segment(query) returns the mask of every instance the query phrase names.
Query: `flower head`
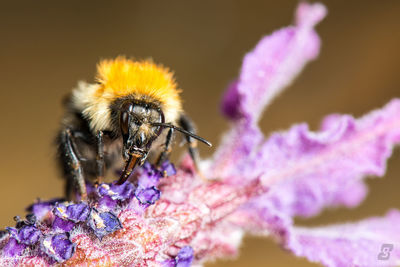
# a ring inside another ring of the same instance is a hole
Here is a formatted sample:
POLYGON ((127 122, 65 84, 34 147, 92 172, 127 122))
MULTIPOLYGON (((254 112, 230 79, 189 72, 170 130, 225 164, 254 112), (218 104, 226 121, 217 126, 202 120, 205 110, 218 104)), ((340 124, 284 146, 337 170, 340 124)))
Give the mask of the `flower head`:
MULTIPOLYGON (((63 233, 62 234, 48 235, 42 240, 41 246, 41 250, 49 257, 57 262, 63 262, 71 258, 75 250, 75 246, 69 239, 67 234, 63 233)), ((49 261, 50 264, 53 261, 49 261)))
POLYGON ((357 119, 347 115, 329 115, 323 121, 319 131, 311 132, 306 124, 296 124, 286 131, 276 132, 266 139, 258 127, 258 121, 267 104, 288 85, 308 62, 316 58, 319 52, 320 40, 313 27, 325 16, 326 10, 322 4, 303 4, 297 8, 295 25, 277 31, 261 40, 254 50, 245 56, 239 78, 230 85, 222 101, 222 111, 232 123, 232 127, 211 159, 201 162, 201 176, 196 170, 189 156, 184 157, 177 169, 167 161, 159 169, 147 162, 137 173, 136 182, 101 184, 91 188, 88 203, 71 203, 60 200, 34 203, 28 210, 37 218, 18 222, 16 228, 9 228, 0 240, 1 255, 0 265, 50 265, 58 262, 66 265, 183 266, 201 263, 209 259, 236 255, 243 236, 247 232, 272 236, 283 246, 295 254, 329 266, 375 266, 379 264, 377 256, 383 243, 392 244, 390 257, 385 263, 395 265, 400 263, 400 212, 394 209, 382 217, 369 218, 355 223, 312 228, 294 226, 294 216, 311 217, 328 207, 339 206, 352 207, 361 203, 367 192, 363 179, 367 176, 382 176, 385 171, 385 163, 395 145, 400 142, 400 100, 394 99, 384 107, 357 119), (205 176, 209 182, 200 177, 205 176))

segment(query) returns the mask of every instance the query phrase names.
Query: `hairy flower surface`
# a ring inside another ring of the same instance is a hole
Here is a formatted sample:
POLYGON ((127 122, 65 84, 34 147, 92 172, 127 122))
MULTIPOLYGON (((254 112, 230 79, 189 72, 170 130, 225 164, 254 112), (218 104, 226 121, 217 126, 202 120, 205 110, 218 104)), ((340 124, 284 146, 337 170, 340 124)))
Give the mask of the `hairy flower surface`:
POLYGON ((0 239, 0 266, 43 266, 54 265, 77 266, 181 266, 200 265, 207 260, 236 255, 244 233, 269 235, 294 254, 328 266, 379 266, 384 259, 385 266, 400 265, 400 211, 392 210, 382 217, 369 218, 358 222, 313 228, 294 226, 294 216, 312 217, 328 207, 340 206, 353 207, 362 202, 368 192, 363 178, 373 176, 382 176, 385 172, 386 162, 394 146, 400 142, 400 100, 395 99, 382 108, 357 119, 347 115, 329 115, 323 121, 318 132, 309 131, 307 124, 296 124, 286 131, 274 133, 266 139, 257 125, 263 110, 273 98, 287 86, 308 62, 316 58, 319 52, 320 40, 313 28, 326 14, 324 5, 302 3, 297 9, 295 25, 281 29, 263 38, 255 48, 245 56, 239 77, 227 90, 222 103, 222 111, 233 124, 213 157, 201 164, 202 176, 196 171, 189 156, 185 156, 177 169, 167 161, 158 169, 148 163, 136 171, 133 178, 121 185, 103 183, 95 187, 88 184, 89 202, 73 203, 57 199, 45 202, 39 201, 31 206, 26 220, 18 219, 16 227, 8 227, 0 239))

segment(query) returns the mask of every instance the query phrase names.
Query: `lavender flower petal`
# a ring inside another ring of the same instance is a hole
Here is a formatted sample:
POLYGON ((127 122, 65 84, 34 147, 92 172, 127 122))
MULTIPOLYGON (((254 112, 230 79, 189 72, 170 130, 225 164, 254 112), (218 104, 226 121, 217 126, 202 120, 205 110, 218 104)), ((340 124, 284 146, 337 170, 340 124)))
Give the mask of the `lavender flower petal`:
POLYGON ((347 115, 343 116, 335 115, 329 116, 324 120, 320 132, 310 132, 305 124, 296 125, 286 132, 276 133, 271 136, 254 156, 249 158, 242 166, 238 166, 249 178, 262 176, 263 185, 272 188, 260 201, 272 203, 275 208, 290 216, 312 216, 321 211, 324 207, 343 205, 350 207, 357 205, 364 199, 367 190, 362 179, 367 176, 381 176, 385 173, 386 161, 391 154, 394 145, 400 143, 400 100, 393 100, 383 108, 375 111, 357 120, 347 115))
POLYGON ((142 188, 138 187, 135 193, 136 198, 138 199, 141 204, 153 204, 160 198, 161 194, 159 190, 153 186, 152 187, 146 188, 142 188))
POLYGON ((163 177, 163 173, 157 169, 148 162, 146 162, 143 166, 143 168, 141 174, 138 179, 138 187, 144 188, 148 188, 153 186, 157 186, 159 182, 159 180, 163 177))
POLYGON ((221 144, 213 156, 204 172, 207 177, 213 178, 217 178, 220 180, 229 179, 233 176, 243 175, 243 172, 239 170, 245 161, 246 163, 248 159, 262 143, 264 140, 264 136, 256 125, 243 121, 237 123, 236 127, 223 136, 221 144))
POLYGON ((240 108, 242 98, 239 92, 238 87, 238 81, 236 80, 231 82, 225 91, 222 99, 221 108, 221 113, 225 115, 228 118, 233 120, 237 120, 243 117, 244 116, 241 111, 240 108))
POLYGON ((27 245, 32 245, 36 244, 41 236, 41 232, 40 231, 36 226, 32 225, 24 225, 19 228, 7 227, 6 228, 11 238, 9 239, 14 239, 19 243, 27 245))
POLYGON ((99 209, 103 209, 110 210, 114 209, 118 204, 118 200, 114 200, 109 196, 105 195, 107 196, 100 197, 98 201, 98 205, 97 205, 99 209))
POLYGON ((89 206, 85 203, 79 203, 77 204, 69 205, 67 208, 68 219, 74 222, 82 222, 86 221, 90 212, 90 210, 89 206))
POLYGON ((67 220, 61 219, 60 217, 56 216, 53 222, 52 226, 55 230, 59 229, 63 231, 68 232, 72 230, 75 225, 75 222, 67 220))
POLYGON ((91 211, 87 225, 93 230, 95 235, 101 240, 103 237, 120 229, 122 229, 122 225, 117 216, 110 212, 100 212, 93 208, 91 211))
POLYGON ((56 215, 53 221, 52 225, 54 229, 59 229, 68 232, 72 230, 76 223, 83 222, 87 220, 90 212, 90 207, 85 203, 81 202, 81 203, 65 205, 66 204, 59 204, 57 203, 53 210, 54 215, 56 215))
POLYGON ((63 199, 58 198, 47 201, 40 201, 29 206, 26 210, 34 214, 38 220, 42 220, 47 216, 48 216, 50 212, 53 208, 56 203, 64 202, 63 201, 63 199))
POLYGON ((175 259, 168 259, 164 261, 161 263, 161 266, 163 267, 174 267, 176 266, 176 262, 175 259))
POLYGON ((11 237, 12 238, 9 238, 8 242, 2 250, 3 255, 7 257, 9 257, 20 256, 23 252, 27 246, 28 245, 23 244, 18 242, 15 238, 11 237))
POLYGON ((163 175, 165 177, 171 176, 176 174, 176 170, 174 165, 170 162, 167 160, 163 162, 160 167, 160 171, 163 175))
POLYGON ((42 249, 43 253, 44 252, 50 257, 56 261, 61 263, 71 258, 75 251, 75 246, 70 240, 66 234, 57 234, 55 235, 49 235, 44 238, 41 245, 42 249))
POLYGON ((291 82, 297 75, 308 61, 315 59, 319 52, 320 40, 312 28, 325 16, 326 10, 322 4, 308 4, 304 3, 299 5, 297 12, 296 26, 292 27, 288 27, 277 31, 261 40, 252 52, 248 53, 244 58, 240 76, 237 84, 232 84, 226 94, 222 103, 222 109, 224 113, 228 118, 235 119, 242 117, 252 121, 258 121, 265 106, 291 82))
POLYGON ((310 261, 322 263, 325 266, 397 266, 400 261, 400 212, 395 209, 383 217, 378 217, 366 219, 356 223, 352 223, 314 228, 294 227, 285 241, 284 246, 298 256, 307 257, 310 261))
POLYGON ((158 169, 154 166, 147 162, 144 165, 140 176, 138 180, 138 186, 135 191, 135 196, 139 201, 142 207, 145 208, 150 205, 154 204, 161 196, 161 193, 156 187, 162 177, 176 174, 175 168, 169 161, 164 161, 160 169, 158 169))
POLYGON ((98 191, 100 196, 107 196, 114 200, 119 200, 123 201, 129 199, 133 196, 134 192, 134 188, 133 184, 128 181, 127 181, 121 185, 118 185, 114 183, 110 184, 102 184, 98 187, 98 191))
POLYGON ((53 211, 56 216, 65 220, 69 220, 75 222, 75 223, 82 222, 86 221, 90 212, 90 210, 89 206, 85 203, 81 202, 76 204, 71 204, 67 206, 63 204, 57 204, 54 209, 53 211))
POLYGON ((184 246, 179 252, 175 259, 176 261, 176 267, 189 267, 193 261, 194 253, 193 249, 189 246, 184 246))
POLYGON ((241 163, 246 159, 257 149, 263 139, 263 135, 256 125, 265 106, 291 82, 307 63, 318 55, 320 44, 319 38, 313 28, 326 14, 324 5, 303 3, 299 5, 296 15, 297 17, 295 26, 285 28, 263 38, 252 51, 245 56, 239 79, 230 85, 223 99, 222 106, 223 113, 229 118, 234 119, 236 123, 231 131, 223 137, 222 145, 218 148, 211 161, 207 175, 209 177, 217 177, 221 179, 237 174, 237 163, 241 163))
POLYGON ((20 243, 28 245, 32 245, 36 244, 41 236, 41 232, 35 226, 31 225, 27 225, 18 230, 18 239, 20 243))

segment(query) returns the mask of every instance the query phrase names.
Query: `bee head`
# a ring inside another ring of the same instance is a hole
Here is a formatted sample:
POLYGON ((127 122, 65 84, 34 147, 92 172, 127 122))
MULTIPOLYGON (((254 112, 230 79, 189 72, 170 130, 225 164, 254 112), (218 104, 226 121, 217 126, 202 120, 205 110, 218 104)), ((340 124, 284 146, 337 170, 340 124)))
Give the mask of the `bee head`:
POLYGON ((140 159, 142 164, 147 156, 147 155, 153 141, 160 135, 162 128, 159 126, 154 126, 154 123, 164 123, 164 116, 161 110, 156 106, 145 103, 128 102, 123 105, 121 110, 119 122, 121 134, 123 139, 123 157, 127 160, 131 155, 140 159))

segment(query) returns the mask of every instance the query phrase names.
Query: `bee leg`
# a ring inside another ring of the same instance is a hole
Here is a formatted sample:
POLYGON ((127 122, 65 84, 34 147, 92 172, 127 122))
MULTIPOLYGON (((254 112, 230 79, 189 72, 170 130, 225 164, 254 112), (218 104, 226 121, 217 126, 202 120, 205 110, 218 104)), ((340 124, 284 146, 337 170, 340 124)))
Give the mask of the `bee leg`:
MULTIPOLYGON (((194 163, 196 170, 199 171, 199 155, 197 147, 197 141, 191 137, 187 135, 185 136, 186 140, 188 144, 188 147, 189 153, 194 163)), ((189 117, 185 115, 181 115, 179 119, 179 124, 183 129, 192 133, 196 133, 196 131, 194 125, 192 121, 189 117)))
POLYGON ((96 138, 97 140, 97 148, 96 161, 97 177, 95 183, 97 185, 101 183, 104 177, 105 168, 104 155, 104 146, 103 131, 98 131, 96 138))
POLYGON ((83 174, 82 166, 76 150, 72 134, 71 129, 65 129, 61 134, 61 149, 63 150, 65 158, 65 162, 67 166, 65 166, 69 173, 72 177, 67 180, 66 190, 68 195, 73 191, 73 186, 75 182, 78 186, 82 201, 87 199, 87 194, 85 180, 83 174))
POLYGON ((156 162, 156 166, 158 166, 159 167, 168 157, 171 151, 170 145, 171 146, 174 130, 173 128, 170 128, 167 134, 166 139, 163 150, 160 154, 156 162))
POLYGON ((70 178, 68 178, 67 177, 65 186, 64 190, 64 194, 66 199, 69 200, 74 190, 75 186, 74 180, 70 178))

